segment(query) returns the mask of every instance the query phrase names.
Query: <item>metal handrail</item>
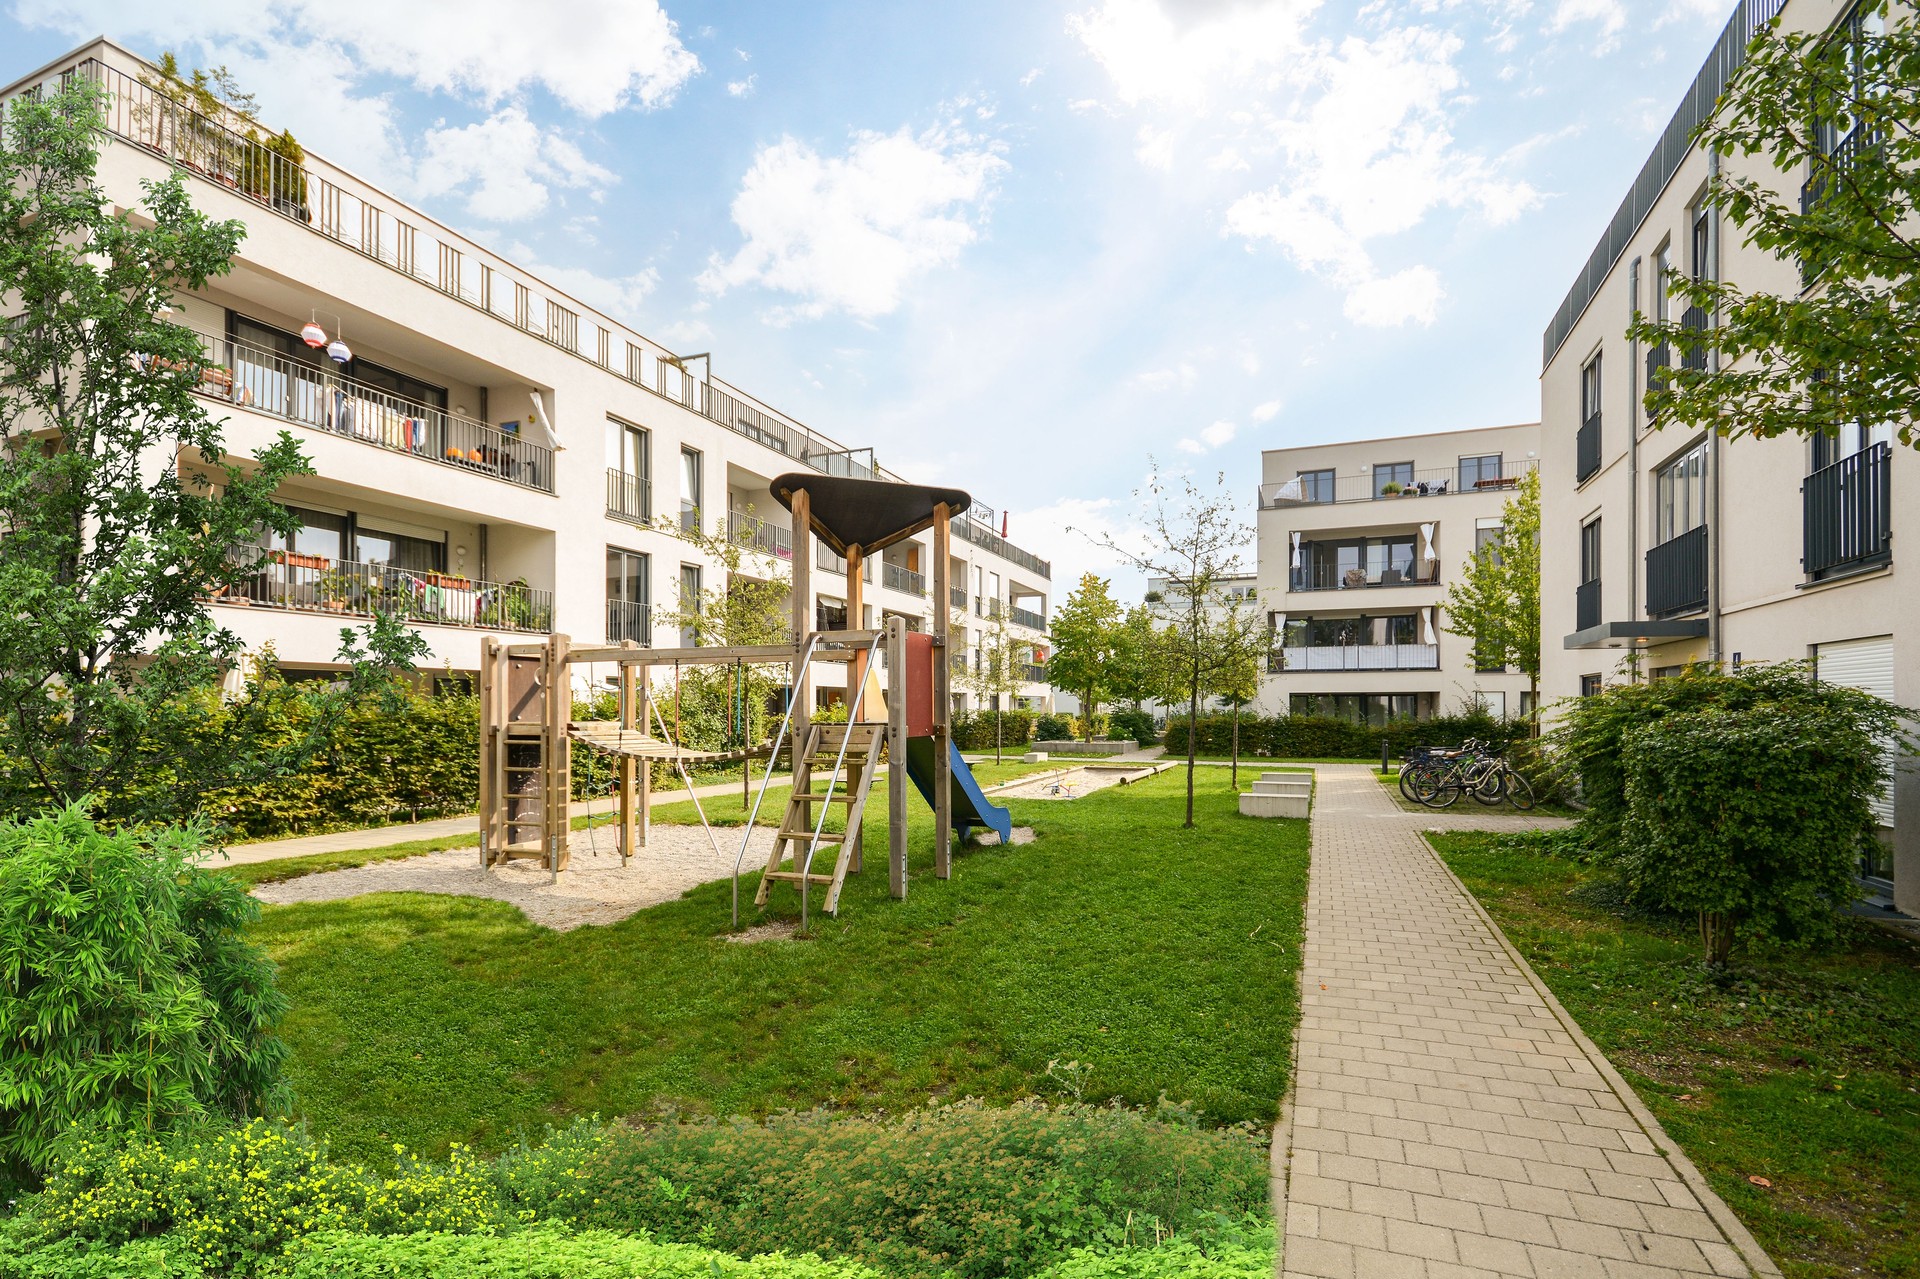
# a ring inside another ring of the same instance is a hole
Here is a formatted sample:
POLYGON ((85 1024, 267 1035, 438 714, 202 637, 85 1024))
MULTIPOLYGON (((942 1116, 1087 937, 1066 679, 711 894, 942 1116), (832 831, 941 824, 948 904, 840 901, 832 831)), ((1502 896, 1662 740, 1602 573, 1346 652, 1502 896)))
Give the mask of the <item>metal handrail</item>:
MULTIPOLYGON (((863 701, 868 681, 862 678, 848 712, 847 731, 843 736, 827 788, 818 805, 820 811, 808 846, 805 863, 800 869, 800 884, 802 903, 801 933, 806 933, 809 925, 809 895, 811 867, 831 804, 831 800, 853 735, 852 730, 863 701)), ((869 662, 876 661, 879 644, 884 632, 875 630, 865 649, 869 662)), ((794 785, 798 785, 799 771, 797 765, 794 770, 794 785)), ((843 846, 842 857, 847 852, 843 846)))
POLYGON ((797 669, 790 679, 788 703, 780 727, 773 740, 766 770, 745 827, 734 867, 732 881, 732 928, 737 929, 739 925, 738 894, 740 872, 762 804, 778 761, 780 746, 788 737, 793 715, 794 701, 791 695, 792 690, 803 685, 819 638, 817 633, 808 636, 797 669))

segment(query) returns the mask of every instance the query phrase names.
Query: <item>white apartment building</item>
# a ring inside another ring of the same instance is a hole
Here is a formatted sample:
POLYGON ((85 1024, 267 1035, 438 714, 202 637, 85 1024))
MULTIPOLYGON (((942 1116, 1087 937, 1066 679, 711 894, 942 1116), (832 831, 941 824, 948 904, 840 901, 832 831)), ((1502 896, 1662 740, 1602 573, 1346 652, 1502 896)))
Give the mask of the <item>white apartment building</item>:
MULTIPOLYGON (((753 572, 770 573, 793 552, 786 512, 769 497, 770 480, 793 470, 894 480, 872 456, 811 429, 715 376, 711 355, 681 356, 321 157, 278 154, 239 120, 207 118, 169 98, 154 67, 107 40, 95 40, 0 90, 1 101, 84 77, 108 95, 98 181, 116 207, 136 209, 146 182, 185 167, 195 207, 248 228, 230 273, 177 300, 171 318, 201 334, 213 361, 200 387, 234 457, 243 461, 289 430, 316 470, 281 493, 303 523, 245 588, 216 600, 216 617, 255 650, 270 644, 289 671, 333 670, 343 622, 379 609, 403 611, 431 647, 430 668, 472 671, 483 634, 566 632, 578 641, 681 645, 662 619, 685 593, 724 585, 725 566, 673 534, 673 525, 725 526, 754 544, 753 572)), ((873 625, 896 613, 922 626, 937 606, 965 613, 950 660, 960 666, 998 614, 1032 651, 1020 697, 1043 705, 1050 565, 997 535, 992 509, 980 506, 953 524, 952 601, 929 601, 931 543, 925 535, 867 563, 866 617, 846 620, 842 562, 822 547, 813 603, 820 626, 873 625)))
MULTIPOLYGON (((1920 704, 1920 599, 1897 584, 1894 546, 1920 542, 1920 507, 1892 503, 1898 485, 1920 483, 1914 451, 1894 446, 1886 424, 1865 423, 1830 439, 1724 440, 1649 418, 1642 399, 1648 384, 1674 357, 1667 349, 1645 350, 1624 335, 1636 311, 1666 317, 1665 276, 1680 271, 1789 295, 1805 287, 1800 266, 1748 246, 1702 200, 1714 164, 1736 165, 1778 185, 1782 180, 1765 158, 1714 158, 1690 144, 1691 132, 1740 63, 1755 27, 1779 14, 1787 29, 1847 31, 1858 15, 1844 0, 1743 0, 1544 334, 1541 383, 1543 518, 1543 699, 1583 695, 1615 681, 1655 678, 1695 661, 1742 662, 1812 659, 1820 678, 1859 687, 1906 705, 1920 704)), ((1920 783, 1905 767, 1880 809, 1884 841, 1861 869, 1871 884, 1907 912, 1920 913, 1920 783)), ((1851 135, 1825 139, 1837 158, 1854 153, 1851 135)), ((1791 178, 1790 195, 1818 197, 1804 173, 1791 178)), ((1682 322, 1709 326, 1715 317, 1694 312, 1682 322)))
POLYGON ((1446 593, 1470 559, 1500 527, 1504 505, 1520 478, 1535 467, 1540 437, 1539 425, 1527 424, 1263 451, 1257 522, 1258 599, 1266 612, 1270 648, 1258 706, 1264 714, 1325 714, 1364 722, 1463 713, 1478 705, 1499 718, 1527 714, 1528 677, 1514 670, 1478 670, 1470 642, 1447 628, 1446 593))

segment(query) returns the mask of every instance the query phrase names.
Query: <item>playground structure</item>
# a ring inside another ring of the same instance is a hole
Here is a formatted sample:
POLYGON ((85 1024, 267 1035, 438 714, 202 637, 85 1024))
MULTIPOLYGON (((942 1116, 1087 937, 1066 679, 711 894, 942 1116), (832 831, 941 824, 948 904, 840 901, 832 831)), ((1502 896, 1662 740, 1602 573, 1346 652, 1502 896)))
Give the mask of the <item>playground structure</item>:
POLYGON ((791 788, 754 901, 763 907, 779 882, 797 886, 805 929, 815 888, 825 890, 824 910, 836 915, 845 877, 861 871, 864 809, 884 754, 887 763, 889 892, 898 900, 907 893, 907 781, 911 781, 934 811, 934 875, 950 877, 952 840, 981 825, 1012 838, 1008 811, 987 801, 952 740, 948 610, 951 520, 972 505, 962 490, 791 472, 773 480, 771 493, 794 517, 791 644, 648 649, 633 643, 575 647, 564 633, 535 644, 483 638, 481 659, 480 864, 483 869, 522 859, 536 860, 556 878, 569 868, 572 813, 571 743, 578 742, 617 761, 617 850, 623 867, 648 843, 652 760, 670 761, 686 786, 717 854, 720 848, 687 772, 690 766, 767 760, 734 861, 733 925, 739 925, 738 880, 783 747, 791 763, 791 788), (653 669, 713 664, 786 665, 788 676, 781 727, 769 741, 728 751, 687 750, 667 722, 652 686, 653 669), (881 628, 819 631, 812 626, 813 537, 846 559, 847 621, 863 620, 862 564, 873 553, 926 529, 932 529, 932 632, 909 631, 904 618, 888 618, 881 628), (572 720, 574 669, 603 664, 617 669, 618 719, 572 720), (846 723, 811 723, 811 676, 816 662, 846 665, 846 723), (842 831, 826 830, 826 816, 837 804, 846 812, 842 831), (822 848, 835 850, 830 868, 814 869, 822 848), (879 686, 883 664, 890 687, 879 686))

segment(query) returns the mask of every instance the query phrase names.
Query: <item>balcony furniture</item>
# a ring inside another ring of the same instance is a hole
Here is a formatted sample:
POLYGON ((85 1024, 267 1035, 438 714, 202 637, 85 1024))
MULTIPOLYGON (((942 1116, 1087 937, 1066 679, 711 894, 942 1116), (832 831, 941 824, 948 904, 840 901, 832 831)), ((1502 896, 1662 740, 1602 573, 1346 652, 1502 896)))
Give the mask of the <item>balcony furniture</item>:
POLYGON ((1350 568, 1344 572, 1342 582, 1343 588, 1362 588, 1368 585, 1368 580, 1366 570, 1361 568, 1350 568))

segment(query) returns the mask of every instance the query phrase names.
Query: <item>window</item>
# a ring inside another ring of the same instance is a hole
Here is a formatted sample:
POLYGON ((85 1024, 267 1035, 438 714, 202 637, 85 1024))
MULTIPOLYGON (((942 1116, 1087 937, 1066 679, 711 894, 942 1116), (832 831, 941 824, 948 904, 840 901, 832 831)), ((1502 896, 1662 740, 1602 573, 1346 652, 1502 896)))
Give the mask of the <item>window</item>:
POLYGON ((680 516, 682 528, 697 528, 700 521, 700 511, 702 507, 703 458, 699 450, 683 447, 681 451, 681 491, 680 516))
POLYGON ((1580 549, 1581 577, 1582 583, 1598 582, 1601 574, 1601 520, 1597 518, 1581 526, 1580 549))
POLYGON ((847 629, 848 611, 843 601, 834 600, 827 597, 819 597, 816 601, 816 630, 825 631, 847 629))
POLYGON ((1474 549, 1473 553, 1477 557, 1491 554, 1498 562, 1498 548, 1503 529, 1500 518, 1484 517, 1476 521, 1474 549))
POLYGON ((1585 423, 1597 420, 1600 416, 1602 400, 1602 355, 1598 353, 1583 367, 1581 375, 1581 421, 1585 423))
POLYGON ((1472 701, 1477 704, 1478 708, 1495 719, 1502 720, 1506 719, 1506 695, 1504 691, 1475 691, 1472 701))
POLYGON ((1284 647, 1300 648, 1349 647, 1359 645, 1412 645, 1420 642, 1417 613, 1337 618, 1296 617, 1287 620, 1283 639, 1284 647))
POLYGON ((1413 483, 1413 465, 1411 461, 1382 464, 1376 464, 1373 469, 1373 477, 1376 497, 1385 495, 1387 484, 1397 485, 1393 492, 1398 493, 1413 483))
POLYGON ((650 477, 650 447, 649 434, 645 429, 610 417, 607 422, 607 468, 624 476, 643 480, 650 477))
POLYGON ((1584 698, 1598 695, 1602 690, 1602 676, 1597 674, 1587 674, 1580 677, 1580 696, 1584 698))
MULTIPOLYGON (((1877 92, 1880 87, 1869 83, 1863 56, 1865 44, 1885 36, 1885 14, 1866 10, 1866 6, 1858 6, 1835 27, 1835 37, 1848 45, 1853 80, 1852 93, 1858 97, 1867 97, 1877 92)), ((1835 103, 1817 123, 1817 140, 1820 150, 1828 156, 1842 151, 1852 137, 1855 122, 1844 103, 1835 103)))
POLYGON ((354 559, 362 563, 381 565, 416 573, 446 572, 446 542, 443 535, 436 539, 409 533, 392 532, 357 524, 354 530, 354 559))
POLYGON ((1655 484, 1653 545, 1660 545, 1703 525, 1706 520, 1706 442, 1703 441, 1655 472, 1655 484))
POLYGON ((1662 324, 1669 322, 1671 301, 1668 290, 1673 271, 1671 257, 1671 242, 1662 244, 1655 254, 1652 277, 1654 312, 1655 321, 1662 324))
POLYGON ((681 645, 687 647, 697 646, 702 642, 701 629, 697 616, 702 600, 702 571, 698 564, 682 564, 680 568, 679 585, 679 604, 683 618, 681 630, 681 645))
POLYGON ((1470 490, 1482 481, 1495 481, 1502 477, 1502 454, 1493 454, 1473 457, 1462 457, 1459 461, 1459 486, 1461 490, 1470 490))
POLYGON ((1383 727, 1390 719, 1419 717, 1420 694, 1293 694, 1290 698, 1290 714, 1329 717, 1383 727))
POLYGON ((632 640, 642 645, 651 644, 650 617, 649 555, 609 546, 606 551, 606 585, 607 637, 610 644, 632 640))
POLYGON ((1330 503, 1335 501, 1335 471, 1330 469, 1299 472, 1298 476, 1303 501, 1317 503, 1330 503))
POLYGON ((1713 278, 1712 263, 1711 210, 1703 205, 1694 208, 1692 212, 1689 271, 1694 280, 1705 280, 1713 278))
POLYGON ((323 512, 290 505, 289 510, 301 520, 301 527, 289 538, 274 532, 268 542, 269 549, 301 555, 323 557, 331 561, 347 559, 349 517, 342 513, 323 512))

